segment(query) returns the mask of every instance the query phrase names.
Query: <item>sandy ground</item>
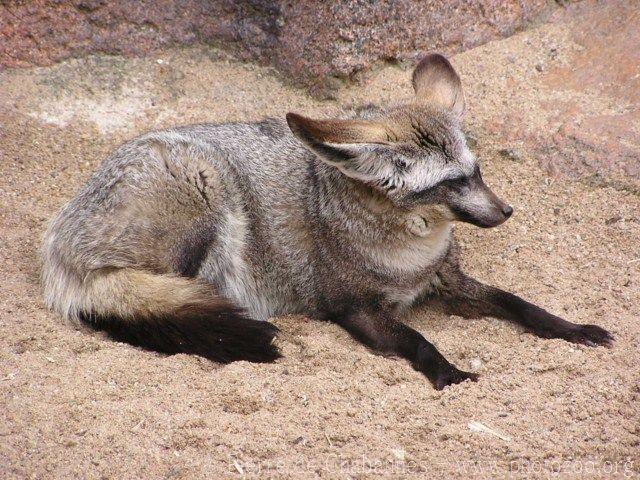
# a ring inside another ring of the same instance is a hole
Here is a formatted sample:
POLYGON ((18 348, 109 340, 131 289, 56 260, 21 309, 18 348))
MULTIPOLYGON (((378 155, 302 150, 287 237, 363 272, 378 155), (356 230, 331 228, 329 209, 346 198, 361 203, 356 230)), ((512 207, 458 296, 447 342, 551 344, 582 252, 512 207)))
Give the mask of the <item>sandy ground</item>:
POLYGON ((410 96, 409 71, 389 66, 374 73, 364 86, 344 90, 335 101, 318 102, 283 84, 271 70, 232 62, 217 52, 201 49, 169 50, 153 58, 129 60, 110 56, 68 61, 53 67, 0 73, 0 469, 4 478, 289 478, 403 478, 499 476, 638 477, 640 470, 640 301, 640 199, 635 191, 613 183, 603 186, 549 175, 540 165, 539 150, 524 135, 516 147, 501 125, 504 118, 518 118, 529 131, 549 126, 545 104, 573 98, 583 112, 607 112, 612 99, 591 90, 564 89, 544 76, 569 65, 577 50, 567 27, 550 24, 454 57, 468 92, 468 127, 489 184, 517 208, 513 218, 499 229, 481 230, 461 225, 456 231, 466 253, 466 268, 479 278, 518 293, 575 322, 600 324, 618 338, 614 349, 579 347, 560 340, 542 340, 495 319, 467 320, 427 310, 412 312, 407 319, 459 367, 479 372, 481 381, 436 391, 403 361, 378 357, 355 343, 340 328, 297 316, 273 320, 285 332, 282 347, 286 357, 269 366, 240 362, 223 367, 189 355, 160 356, 74 329, 42 307, 38 282, 40 237, 47 219, 72 195, 111 148, 143 131, 176 124, 280 116, 291 110, 321 116, 336 111, 340 105, 410 96), (469 428, 476 421, 498 432, 499 436, 469 428), (535 68, 553 43, 554 58, 545 58, 544 72, 535 68))

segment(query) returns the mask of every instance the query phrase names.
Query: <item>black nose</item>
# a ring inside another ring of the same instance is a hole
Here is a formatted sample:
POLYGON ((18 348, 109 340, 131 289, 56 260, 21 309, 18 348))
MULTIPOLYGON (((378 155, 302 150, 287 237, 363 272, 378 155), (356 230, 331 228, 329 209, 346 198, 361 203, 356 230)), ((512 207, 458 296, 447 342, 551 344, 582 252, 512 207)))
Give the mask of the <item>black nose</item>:
POLYGON ((512 215, 513 211, 513 208, 509 205, 505 205, 507 206, 503 207, 502 211, 505 217, 508 218, 512 215))

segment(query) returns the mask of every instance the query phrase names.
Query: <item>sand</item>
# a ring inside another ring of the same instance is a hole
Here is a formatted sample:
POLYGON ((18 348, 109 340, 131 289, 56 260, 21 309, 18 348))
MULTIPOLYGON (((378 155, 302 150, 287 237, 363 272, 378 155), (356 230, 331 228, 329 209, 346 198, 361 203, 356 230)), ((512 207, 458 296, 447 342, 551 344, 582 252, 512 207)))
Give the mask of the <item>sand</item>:
POLYGON ((282 331, 283 358, 270 366, 240 362, 222 366, 188 355, 163 356, 111 341, 97 334, 77 330, 43 308, 38 282, 40 238, 48 218, 71 197, 109 150, 139 133, 166 126, 207 121, 247 120, 294 111, 319 116, 329 115, 343 105, 408 97, 410 71, 389 65, 377 71, 362 85, 342 90, 337 100, 320 102, 293 88, 270 69, 236 63, 219 52, 201 48, 167 50, 152 58, 134 59, 100 56, 67 61, 53 67, 0 72, 0 429, 0 469, 4 478, 413 478, 512 476, 516 477, 638 476, 640 471, 640 325, 640 225, 638 192, 615 183, 597 184, 550 174, 539 159, 539 145, 528 137, 529 130, 544 138, 549 125, 548 102, 577 99, 582 112, 598 113, 610 107, 606 98, 591 91, 564 90, 543 75, 568 66, 576 50, 567 28, 554 23, 461 54, 453 58, 469 94, 467 124, 488 184, 516 207, 514 217, 496 230, 457 227, 466 269, 480 279, 507 288, 572 321, 602 325, 617 336, 614 349, 592 348, 536 338, 515 326, 493 319, 468 320, 424 309, 410 313, 406 318, 460 368, 478 371, 481 380, 437 391, 404 361, 380 357, 355 342, 338 327, 298 316, 272 319, 282 331), (520 122, 521 141, 514 140, 502 126, 505 118, 520 122), (557 55, 545 61, 543 74, 536 67, 551 41, 561 46, 557 55))

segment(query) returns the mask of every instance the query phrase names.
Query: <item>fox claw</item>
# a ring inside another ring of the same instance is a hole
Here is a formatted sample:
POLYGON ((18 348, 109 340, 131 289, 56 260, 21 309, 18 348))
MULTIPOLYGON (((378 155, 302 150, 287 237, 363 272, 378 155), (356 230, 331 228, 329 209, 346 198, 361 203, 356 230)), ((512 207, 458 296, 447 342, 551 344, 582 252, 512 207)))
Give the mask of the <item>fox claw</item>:
POLYGON ((459 370, 454 367, 453 369, 444 371, 439 373, 436 378, 434 382, 434 386, 437 390, 441 390, 448 385, 452 385, 460 383, 468 379, 475 383, 479 377, 476 373, 467 372, 459 370))
POLYGON ((568 341, 579 344, 583 344, 591 347, 604 346, 610 348, 613 346, 614 338, 607 330, 595 325, 578 325, 577 328, 570 333, 567 338, 568 341))

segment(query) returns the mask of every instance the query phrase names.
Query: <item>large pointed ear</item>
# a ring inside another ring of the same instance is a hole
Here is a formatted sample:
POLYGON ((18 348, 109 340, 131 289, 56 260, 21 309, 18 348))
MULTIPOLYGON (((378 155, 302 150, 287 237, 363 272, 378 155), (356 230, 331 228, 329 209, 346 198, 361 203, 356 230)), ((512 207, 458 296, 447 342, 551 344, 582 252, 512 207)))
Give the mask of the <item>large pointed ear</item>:
POLYGON ((428 103, 433 105, 450 111, 459 117, 463 116, 465 109, 465 99, 460 78, 449 61, 443 55, 433 53, 428 55, 420 61, 413 73, 412 82, 415 92, 417 100, 422 103, 428 103))
POLYGON ((325 143, 386 143, 388 140, 387 130, 383 124, 377 122, 365 120, 314 120, 295 113, 287 113, 286 118, 289 126, 293 133, 301 140, 306 143, 316 142, 325 143))
POLYGON ((363 120, 315 120, 293 113, 288 113, 286 117, 290 128, 294 135, 299 139, 311 150, 317 154, 322 161, 336 168, 345 175, 371 186, 381 191, 387 191, 398 182, 398 174, 395 170, 395 164, 386 160, 383 152, 388 151, 383 145, 391 144, 389 131, 383 123, 375 121, 363 120))
POLYGON ((288 113, 286 116, 287 122, 293 134, 311 149, 322 156, 327 160, 334 162, 344 161, 356 157, 360 150, 364 150, 368 145, 388 143, 389 136, 387 130, 383 124, 374 121, 362 120, 314 120, 295 113, 288 113))

